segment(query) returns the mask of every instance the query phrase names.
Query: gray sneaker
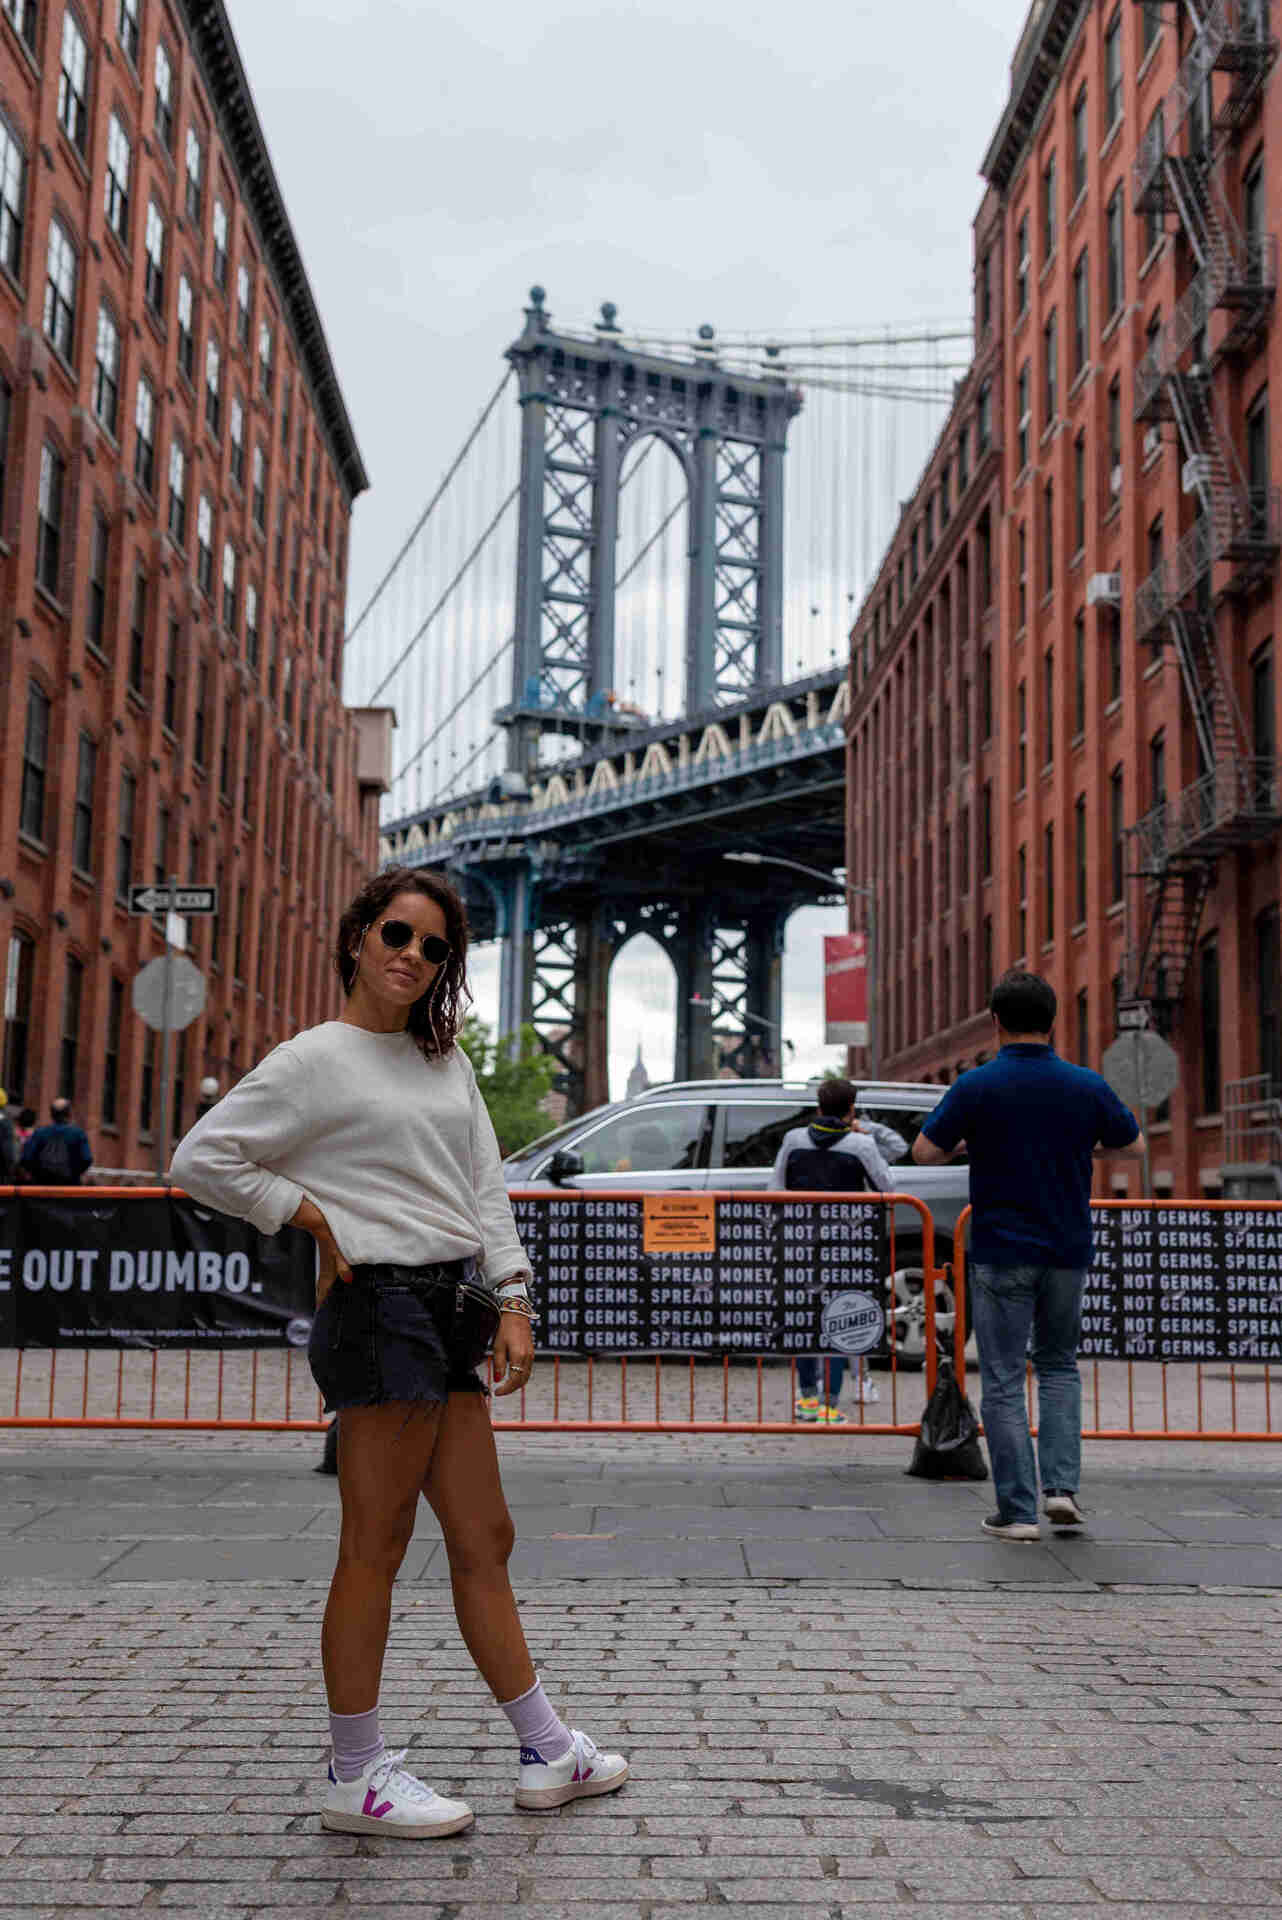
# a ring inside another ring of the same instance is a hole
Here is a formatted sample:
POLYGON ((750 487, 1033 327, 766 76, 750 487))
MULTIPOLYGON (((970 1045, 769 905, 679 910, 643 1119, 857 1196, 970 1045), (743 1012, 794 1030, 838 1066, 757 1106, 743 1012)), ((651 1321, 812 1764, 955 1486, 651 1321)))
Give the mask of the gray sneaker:
POLYGON ((983 1531, 991 1536, 1015 1542, 1034 1542, 1040 1539, 1040 1529, 1036 1522, 1024 1522, 1005 1519, 999 1512, 988 1516, 981 1522, 983 1531))
POLYGON ((1057 1530, 1075 1529, 1084 1526, 1084 1514, 1077 1501, 1075 1494, 1063 1491, 1048 1492, 1044 1496, 1044 1510, 1053 1528, 1057 1530))

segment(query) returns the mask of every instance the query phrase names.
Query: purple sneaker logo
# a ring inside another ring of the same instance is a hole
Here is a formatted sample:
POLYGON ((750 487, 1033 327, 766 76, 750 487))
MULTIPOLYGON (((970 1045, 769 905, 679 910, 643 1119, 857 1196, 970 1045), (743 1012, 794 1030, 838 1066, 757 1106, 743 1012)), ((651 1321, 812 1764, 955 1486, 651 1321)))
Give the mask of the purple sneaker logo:
POLYGON ((582 1771, 577 1763, 573 1777, 574 1782, 584 1782, 593 1777, 594 1769, 590 1766, 582 1771))
POLYGON ((367 1790, 362 1810, 364 1815, 381 1818, 392 1810, 393 1803, 390 1799, 377 1804, 375 1791, 371 1788, 367 1790))
POLYGON ((542 1765, 547 1764, 537 1748, 523 1745, 520 1749, 520 1765, 542 1765))

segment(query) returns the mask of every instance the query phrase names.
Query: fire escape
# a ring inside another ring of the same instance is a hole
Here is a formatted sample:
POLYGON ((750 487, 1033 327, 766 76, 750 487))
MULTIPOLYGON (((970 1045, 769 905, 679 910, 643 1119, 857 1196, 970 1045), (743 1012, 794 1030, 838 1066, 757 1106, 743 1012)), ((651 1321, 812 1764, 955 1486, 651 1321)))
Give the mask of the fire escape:
POLYGON ((1159 1024, 1168 1028, 1181 1001, 1217 859, 1275 834, 1282 825, 1282 785, 1276 760, 1256 760, 1234 688, 1231 657, 1221 639, 1224 609, 1257 593, 1273 575, 1282 541, 1278 489, 1248 483, 1216 390, 1216 371, 1253 348, 1269 321, 1277 286, 1276 240, 1263 234, 1244 234, 1223 193, 1219 164, 1258 105, 1279 47, 1269 30, 1269 0, 1213 0, 1196 28, 1175 84, 1156 115, 1134 163, 1134 210, 1175 216, 1192 272, 1177 306, 1135 371, 1134 417, 1153 426, 1173 422, 1183 451, 1182 484, 1194 507, 1193 523, 1140 586, 1136 599, 1137 642, 1173 644, 1196 735, 1198 776, 1192 785, 1140 818, 1128 835, 1131 850, 1124 977, 1127 994, 1152 1001, 1159 1024))

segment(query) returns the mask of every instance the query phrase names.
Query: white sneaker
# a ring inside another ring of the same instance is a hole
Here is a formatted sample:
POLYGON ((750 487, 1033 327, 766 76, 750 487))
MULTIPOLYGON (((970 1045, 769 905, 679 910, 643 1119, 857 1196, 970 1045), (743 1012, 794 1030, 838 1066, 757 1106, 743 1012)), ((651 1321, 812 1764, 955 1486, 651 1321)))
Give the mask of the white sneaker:
POLYGON ((879 1388, 873 1380, 864 1379, 855 1384, 854 1397, 857 1403, 866 1404, 877 1403, 880 1398, 879 1388))
POLYGON ((515 1805, 529 1809, 551 1809, 578 1798, 608 1793, 620 1787, 629 1776, 629 1766, 622 1754, 602 1753, 588 1735, 572 1729, 573 1746, 559 1759, 548 1763, 534 1747, 522 1746, 515 1805))
POLYGON ((403 1752, 381 1754, 359 1778, 349 1782, 338 1782, 331 1763, 327 1799, 321 1814, 321 1825, 330 1830, 354 1833, 385 1833, 408 1838, 442 1837, 463 1831, 473 1825, 474 1813, 466 1803, 440 1796, 398 1765, 407 1755, 403 1752))

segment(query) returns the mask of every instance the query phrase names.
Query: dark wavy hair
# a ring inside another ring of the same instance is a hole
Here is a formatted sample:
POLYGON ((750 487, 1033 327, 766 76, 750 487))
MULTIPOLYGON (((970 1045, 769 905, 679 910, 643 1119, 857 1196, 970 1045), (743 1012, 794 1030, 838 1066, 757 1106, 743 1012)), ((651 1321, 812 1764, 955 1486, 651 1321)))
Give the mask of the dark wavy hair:
POLYGON ((469 932, 465 904, 457 889, 442 874, 428 869, 396 867, 381 871, 365 883, 344 912, 339 924, 334 960, 346 995, 350 997, 358 971, 353 949, 399 893, 417 892, 437 903, 444 914, 450 953, 428 990, 410 1008, 408 1028, 426 1059, 443 1058, 451 1054, 471 996, 466 981, 466 961, 469 932))

